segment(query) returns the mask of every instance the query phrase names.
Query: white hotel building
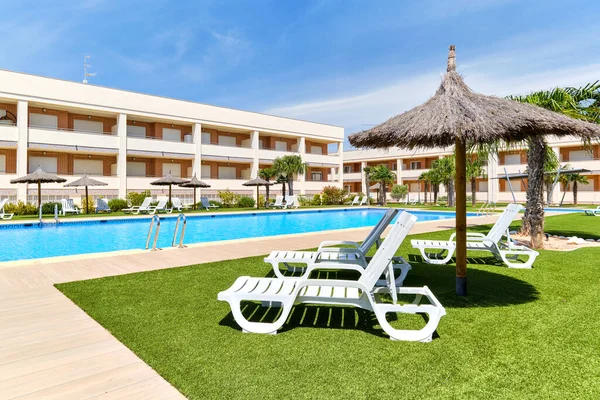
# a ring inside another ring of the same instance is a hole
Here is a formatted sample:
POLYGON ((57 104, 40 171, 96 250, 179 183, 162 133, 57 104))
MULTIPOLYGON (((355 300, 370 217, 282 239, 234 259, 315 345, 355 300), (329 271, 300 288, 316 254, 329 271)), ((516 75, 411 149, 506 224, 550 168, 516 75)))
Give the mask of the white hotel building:
MULTIPOLYGON (((388 150, 355 150, 345 152, 343 176, 345 189, 353 193, 367 193, 367 184, 363 170, 365 166, 387 165, 397 175, 397 183, 408 185, 411 198, 423 200, 424 183, 418 180, 419 176, 430 168, 434 160, 452 154, 452 149, 430 149, 415 151, 410 151, 403 149, 392 148, 388 150)), ((591 149, 585 149, 580 140, 567 138, 558 139, 551 137, 548 139, 549 145, 557 155, 562 166, 569 165, 571 169, 586 169, 591 172, 582 173, 589 181, 588 185, 578 184, 578 203, 600 203, 600 146, 597 142, 592 144, 591 149)), ((484 168, 485 176, 476 180, 476 196, 478 201, 499 202, 509 202, 514 199, 506 179, 497 179, 506 174, 523 173, 527 166, 526 149, 517 149, 510 151, 501 151, 499 155, 490 158, 484 168)), ((517 202, 526 202, 526 179, 510 179, 517 202)), ((564 185, 557 185, 554 194, 553 203, 559 203, 563 195, 564 185)), ((573 194, 569 186, 563 201, 568 204, 573 202, 573 194)), ((441 184, 440 195, 445 195, 445 188, 441 184)), ((470 186, 468 182, 467 191, 470 196, 470 186)))
MULTIPOLYGON (((191 178, 194 173, 212 187, 201 192, 213 198, 219 190, 227 189, 252 196, 256 190, 241 185, 247 180, 256 177, 258 170, 272 164, 275 158, 289 154, 299 154, 308 165, 308 169, 293 186, 299 194, 317 194, 327 185, 342 186, 343 146, 344 130, 340 127, 148 95, 8 71, 0 71, 0 196, 32 202, 37 200, 36 185, 10 184, 10 180, 30 173, 40 165, 45 171, 54 173, 71 181, 86 173, 109 185, 90 189, 90 195, 124 199, 129 191, 152 190, 153 194, 163 194, 166 187, 151 186, 150 182, 170 172, 176 176, 191 178)), ((44 184, 41 201, 57 200, 64 197, 81 198, 83 188, 66 188, 61 184, 44 184)), ((186 198, 191 198, 191 189, 174 188, 174 194, 186 198)))

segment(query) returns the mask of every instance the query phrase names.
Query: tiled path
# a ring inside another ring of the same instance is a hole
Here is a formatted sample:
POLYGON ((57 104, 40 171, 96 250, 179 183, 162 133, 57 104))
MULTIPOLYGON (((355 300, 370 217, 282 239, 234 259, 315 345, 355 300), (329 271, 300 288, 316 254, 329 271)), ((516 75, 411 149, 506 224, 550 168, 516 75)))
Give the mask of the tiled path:
MULTIPOLYGON (((107 331, 52 286, 57 283, 173 267, 266 254, 275 249, 300 249, 316 247, 321 241, 340 239, 361 241, 370 229, 354 229, 344 231, 290 236, 202 245, 186 248, 104 257, 79 259, 14 266, 0 264, 0 399, 181 399, 182 395, 107 331)), ((417 223, 410 233, 419 233, 452 228, 454 220, 442 220, 417 223)), ((470 218, 469 224, 493 223, 497 216, 470 218)))

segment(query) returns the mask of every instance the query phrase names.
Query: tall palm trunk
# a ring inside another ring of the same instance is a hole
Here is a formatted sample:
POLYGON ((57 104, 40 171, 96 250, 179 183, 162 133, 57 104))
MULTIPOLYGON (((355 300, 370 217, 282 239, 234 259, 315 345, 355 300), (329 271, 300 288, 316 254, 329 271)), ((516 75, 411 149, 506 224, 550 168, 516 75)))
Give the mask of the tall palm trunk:
POLYGON ((539 137, 535 137, 528 140, 529 147, 528 152, 528 170, 529 172, 527 190, 526 194, 527 198, 527 205, 521 229, 522 234, 531 236, 531 246, 536 249, 543 248, 544 224, 543 190, 544 186, 544 163, 546 151, 546 143, 544 138, 539 137))
POLYGON ((284 181, 280 182, 282 183, 282 196, 284 196, 285 198, 286 190, 286 182, 284 181))
POLYGON ((476 203, 476 178, 471 178, 471 188, 472 200, 471 202, 473 207, 475 207, 476 203))
MULTIPOLYGON (((265 188, 266 193, 265 196, 264 206, 265 208, 269 208, 269 200, 270 186, 268 185, 266 185, 265 188)), ((257 201, 258 203, 258 200, 257 201)))
POLYGON ((428 200, 428 193, 429 185, 428 181, 425 181, 424 184, 424 204, 427 204, 428 200))
POLYGON ((433 203, 435 204, 437 203, 437 199, 439 190, 439 184, 435 184, 434 186, 433 184, 433 203))
POLYGON ((577 193, 578 195, 578 185, 577 180, 574 180, 573 183, 572 192, 573 190, 573 204, 576 205, 578 204, 577 193))
POLYGON ((288 178, 288 191, 290 196, 293 195, 293 178, 288 178))
POLYGON ((448 205, 449 207, 453 207, 454 205, 454 184, 453 180, 449 180, 447 184, 448 194, 447 193, 448 199, 448 205))

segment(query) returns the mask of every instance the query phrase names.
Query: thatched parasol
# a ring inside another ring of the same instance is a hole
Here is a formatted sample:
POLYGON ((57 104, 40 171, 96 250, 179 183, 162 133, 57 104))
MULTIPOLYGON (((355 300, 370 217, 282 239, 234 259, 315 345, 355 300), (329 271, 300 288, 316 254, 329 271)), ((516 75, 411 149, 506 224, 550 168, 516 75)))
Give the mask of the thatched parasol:
POLYGON ((172 190, 172 185, 178 185, 189 182, 188 181, 188 180, 181 178, 177 177, 173 177, 170 172, 167 175, 160 179, 152 182, 150 183, 151 185, 164 186, 169 186, 169 190, 168 203, 172 204, 171 198, 172 190))
POLYGON ((532 105, 501 98, 474 93, 463 81, 461 77, 456 71, 455 46, 450 46, 446 73, 439 88, 433 97, 423 104, 397 116, 371 129, 351 135, 349 139, 353 146, 371 148, 387 148, 395 146, 407 149, 455 146, 456 158, 456 194, 457 198, 456 213, 456 257, 457 295, 467 295, 466 268, 466 146, 492 143, 499 141, 514 142, 523 140, 529 137, 550 135, 589 138, 600 136, 600 126, 578 120, 532 105))
POLYGON ((192 187, 193 189, 193 202, 192 209, 196 210, 196 189, 199 188, 206 188, 210 187, 210 185, 206 183, 199 180, 196 176, 196 174, 194 174, 191 180, 188 182, 183 183, 179 184, 179 186, 184 187, 192 187))
MULTIPOLYGON (((260 186, 270 186, 274 184, 259 177, 255 178, 242 184, 244 186, 256 186, 257 194, 256 207, 258 210, 259 206, 259 190, 260 186)), ((266 202, 269 199, 265 199, 266 202)))
POLYGON ((85 187, 86 210, 86 214, 89 214, 89 203, 88 190, 88 186, 105 186, 109 184, 91 178, 84 172, 84 176, 70 183, 63 185, 66 187, 85 187))
POLYGON ((66 182, 66 179, 57 176, 53 174, 47 173, 42 170, 41 166, 37 166, 39 167, 32 173, 22 177, 11 180, 10 183, 14 184, 21 183, 36 183, 38 186, 38 210, 41 206, 41 183, 59 183, 66 182))

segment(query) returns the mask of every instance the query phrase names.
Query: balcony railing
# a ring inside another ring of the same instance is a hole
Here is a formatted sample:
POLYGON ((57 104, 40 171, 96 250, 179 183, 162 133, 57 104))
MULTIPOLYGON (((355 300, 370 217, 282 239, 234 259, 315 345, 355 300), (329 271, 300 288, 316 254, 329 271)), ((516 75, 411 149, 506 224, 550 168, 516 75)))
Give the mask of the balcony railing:
POLYGON ((248 148, 252 148, 251 147, 250 145, 237 144, 237 142, 235 145, 231 144, 225 144, 217 142, 213 142, 203 141, 202 144, 205 145, 212 145, 226 147, 248 148))
POLYGON ((109 135, 116 136, 117 134, 118 133, 111 132, 107 132, 89 131, 80 129, 66 128, 53 128, 45 126, 39 126, 31 124, 27 127, 41 130, 56 131, 62 131, 76 133, 90 134, 99 135, 109 135))
POLYGON ((268 147, 262 146, 264 147, 259 147, 259 150, 261 150, 276 151, 283 152, 298 153, 298 150, 287 150, 278 149, 274 147, 268 147))

